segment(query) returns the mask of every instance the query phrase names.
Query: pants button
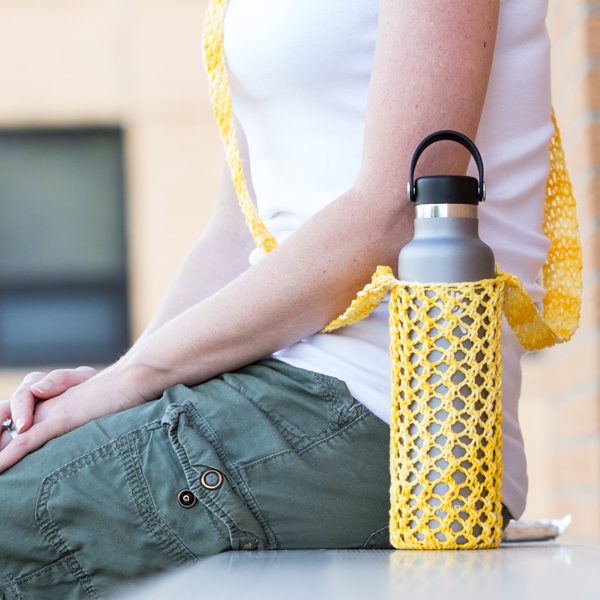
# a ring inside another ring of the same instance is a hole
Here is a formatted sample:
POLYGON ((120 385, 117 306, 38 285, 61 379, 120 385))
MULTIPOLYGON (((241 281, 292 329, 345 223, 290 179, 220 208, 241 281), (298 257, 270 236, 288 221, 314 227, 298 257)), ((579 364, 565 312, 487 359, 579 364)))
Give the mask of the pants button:
POLYGON ((191 508, 196 504, 197 500, 193 493, 189 490, 183 490, 178 493, 177 499, 179 503, 182 507, 187 509, 191 508))
POLYGON ((219 489, 222 485, 224 481, 224 477, 222 473, 215 469, 208 469, 202 473, 200 478, 200 482, 204 488, 210 490, 214 490, 219 489))

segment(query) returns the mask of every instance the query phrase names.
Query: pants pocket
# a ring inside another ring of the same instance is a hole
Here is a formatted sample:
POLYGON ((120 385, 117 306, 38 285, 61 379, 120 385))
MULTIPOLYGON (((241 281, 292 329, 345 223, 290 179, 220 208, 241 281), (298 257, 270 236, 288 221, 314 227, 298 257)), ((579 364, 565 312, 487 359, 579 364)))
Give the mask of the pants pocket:
POLYGON ((178 500, 179 491, 188 487, 184 473, 163 426, 157 421, 123 435, 67 464, 43 480, 36 508, 36 519, 43 535, 66 564, 89 596, 95 597, 127 579, 153 573, 194 560, 198 557, 223 551, 229 547, 225 528, 201 502, 189 509, 182 507, 178 500))
POLYGON ((247 486, 239 475, 237 466, 230 459, 224 449, 219 438, 206 420, 189 401, 182 404, 174 404, 169 407, 162 420, 173 449, 183 470, 189 491, 227 528, 229 547, 234 550, 245 550, 264 549, 269 547, 269 537, 265 532, 264 525, 247 486), (255 507, 255 511, 250 510, 249 505, 255 507))

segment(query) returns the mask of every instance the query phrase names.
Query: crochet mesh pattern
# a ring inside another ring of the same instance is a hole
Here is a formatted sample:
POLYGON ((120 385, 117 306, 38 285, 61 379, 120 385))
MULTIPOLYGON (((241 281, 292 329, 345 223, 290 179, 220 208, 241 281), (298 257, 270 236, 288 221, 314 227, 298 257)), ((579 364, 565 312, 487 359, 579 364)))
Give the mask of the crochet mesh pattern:
MULTIPOLYGON (((370 281, 357 295, 345 312, 322 329, 324 334, 367 317, 389 292, 390 318, 391 390, 392 413, 390 425, 390 537, 396 548, 451 549, 498 547, 501 536, 501 321, 503 313, 521 344, 528 350, 538 350, 570 339, 578 326, 582 287, 582 261, 575 204, 556 118, 552 110, 554 133, 549 145, 550 168, 547 180, 543 229, 551 244, 542 277, 546 293, 541 314, 517 277, 501 272, 494 279, 458 284, 422 284, 397 280, 389 266, 378 266, 370 281)), ((266 254, 278 245, 263 223, 248 191, 235 133, 231 95, 223 45, 223 22, 228 0, 210 0, 203 24, 203 52, 211 99, 236 195, 256 246, 266 254)))
POLYGON ((501 350, 502 295, 504 279, 500 277, 472 283, 450 284, 402 284, 394 287, 390 300, 390 348, 392 355, 392 413, 390 423, 390 456, 391 484, 390 535, 395 548, 422 549, 486 548, 498 546, 502 535, 501 478, 502 474, 501 383, 502 373, 501 350))

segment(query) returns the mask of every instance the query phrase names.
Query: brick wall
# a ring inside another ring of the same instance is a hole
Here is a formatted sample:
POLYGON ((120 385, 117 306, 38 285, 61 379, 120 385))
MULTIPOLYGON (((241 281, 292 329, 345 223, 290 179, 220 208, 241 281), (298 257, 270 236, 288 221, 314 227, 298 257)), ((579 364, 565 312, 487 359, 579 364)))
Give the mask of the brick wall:
POLYGON ((548 26, 552 44, 553 100, 562 134, 569 169, 577 200, 584 256, 584 295, 581 327, 570 344, 529 356, 525 359, 522 407, 523 427, 530 464, 530 496, 527 517, 559 515, 568 512, 575 518, 568 535, 583 538, 600 538, 600 226, 600 1, 566 0, 550 0, 548 26))

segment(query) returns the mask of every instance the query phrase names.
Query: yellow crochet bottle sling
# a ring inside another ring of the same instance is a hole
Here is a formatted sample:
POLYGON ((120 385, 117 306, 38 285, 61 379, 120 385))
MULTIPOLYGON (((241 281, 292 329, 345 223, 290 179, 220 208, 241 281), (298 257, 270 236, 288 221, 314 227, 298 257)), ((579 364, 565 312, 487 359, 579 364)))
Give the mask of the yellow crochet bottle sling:
MULTIPOLYGON (((556 120, 552 113, 555 131, 550 144, 550 169, 547 180, 544 231, 551 243, 542 278, 546 292, 541 315, 517 277, 504 273, 475 282, 451 284, 426 284, 396 280, 390 266, 380 266, 346 311, 323 329, 324 334, 367 317, 389 291, 392 414, 390 424, 390 538, 396 549, 462 549, 498 547, 502 532, 501 505, 501 323, 504 314, 522 346, 531 351, 569 340, 578 326, 581 294, 581 255, 575 206, 556 120)), ((204 56, 211 98, 236 194, 255 243, 266 254, 278 245, 261 220, 247 188, 235 135, 231 97, 224 55, 222 26, 228 0, 211 0, 204 20, 204 56)))

